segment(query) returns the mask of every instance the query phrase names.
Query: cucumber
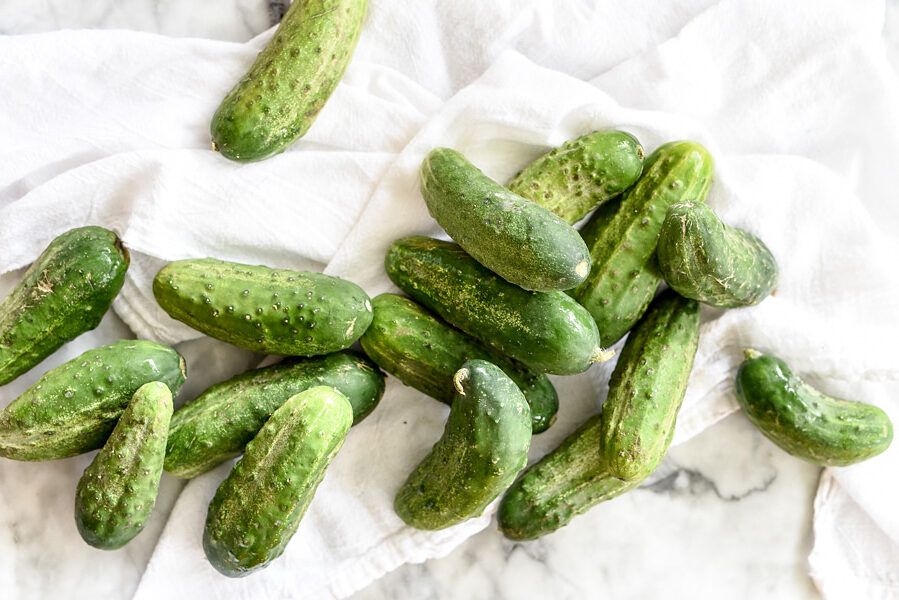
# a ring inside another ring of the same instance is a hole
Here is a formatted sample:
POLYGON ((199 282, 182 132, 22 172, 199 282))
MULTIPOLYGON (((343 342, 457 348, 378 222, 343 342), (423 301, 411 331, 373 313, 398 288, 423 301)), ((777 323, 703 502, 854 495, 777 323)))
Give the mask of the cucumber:
POLYGON ((206 258, 183 260, 169 263, 158 272, 153 283, 153 292, 160 306, 172 317, 211 337, 263 354, 310 356, 326 354, 347 348, 359 338, 372 321, 370 298, 359 286, 346 280, 322 274, 248 265, 206 258))
POLYGON ((601 415, 596 415, 565 439, 562 444, 526 470, 504 495, 497 515, 500 530, 506 538, 519 541, 536 539, 567 525, 573 518, 600 503, 616 497, 639 486, 640 481, 624 482, 610 473, 600 449, 601 435, 601 415))
POLYGON ((0 304, 0 386, 9 383, 38 364, 68 341, 97 326, 122 287, 129 262, 129 254, 115 233, 101 227, 88 226, 70 230, 55 238, 26 272, 23 278, 0 304))
POLYGON ((41 461, 69 457, 102 447, 134 394, 145 383, 160 381, 176 394, 186 378, 184 359, 173 348, 145 340, 124 340, 88 351, 46 373, 0 414, 0 456, 22 461, 41 461))
POLYGON ((654 471, 666 454, 674 432, 676 417, 683 400, 698 344, 699 332, 699 307, 696 301, 683 298, 667 289, 652 302, 647 312, 628 337, 610 380, 609 392, 602 411, 601 451, 606 458, 609 472, 624 481, 642 481, 654 471))
POLYGON ((584 241, 568 223, 548 210, 511 192, 485 175, 457 151, 438 147, 427 155, 421 166, 421 191, 431 215, 456 242, 474 259, 506 280, 528 290, 557 291, 569 289, 583 282, 590 270, 590 256, 584 241))
POLYGON ((593 132, 568 141, 538 158, 522 170, 508 183, 507 188, 514 193, 528 199, 549 210, 572 225, 584 218, 593 209, 620 194, 632 186, 640 175, 643 167, 644 151, 638 140, 630 134, 622 131, 609 130, 593 132))
POLYGON ((163 382, 151 382, 140 387, 134 395, 104 446, 84 472, 78 483, 75 498, 75 519, 78 530, 84 540, 93 547, 110 550, 120 548, 141 532, 154 507, 163 466, 167 433, 173 408, 171 392, 163 382))
POLYGON ((586 281, 570 293, 594 316, 603 343, 613 345, 637 322, 651 301, 661 281, 661 275, 655 262, 655 252, 660 229, 669 206, 677 202, 703 202, 711 183, 713 168, 712 158, 704 147, 694 142, 680 141, 662 145, 647 158, 641 177, 618 203, 607 203, 599 207, 581 232, 591 252, 593 267, 586 281))
POLYGON ((344 395, 330 387, 317 386, 291 397, 275 411, 259 432, 248 445, 244 454, 218 489, 209 506, 203 537, 203 549, 212 566, 225 575, 232 577, 241 577, 265 567, 282 553, 299 525, 327 468, 342 445, 352 422, 352 407, 344 395))
POLYGON ((227 94, 213 116, 210 129, 213 149, 235 161, 255 161, 264 159, 283 151, 306 133, 338 84, 350 61, 363 25, 367 0, 295 0, 289 7, 273 37, 258 56, 248 72, 227 94))
POLYGON ((488 504, 509 486, 526 463, 531 437, 531 420, 527 403, 516 385, 497 367, 488 362, 475 359, 466 362, 452 378, 456 393, 443 435, 430 452, 413 471, 396 495, 394 506, 396 513, 407 524, 418 529, 437 530, 449 527, 481 514, 488 504))
POLYGON ((884 411, 870 404, 839 399, 824 394, 803 381, 782 359, 747 348, 746 358, 736 374, 736 389, 739 402, 748 419, 769 439, 789 454, 815 464, 827 466, 846 466, 866 460, 883 452, 889 447, 893 436, 892 423, 884 411))
POLYGON ((500 278, 465 253, 458 245, 421 236, 398 239, 389 247, 385 261, 387 273, 394 283, 415 300, 451 324, 502 353, 538 371, 557 374, 572 374, 585 371, 594 362, 609 360, 611 353, 602 350, 595 323, 589 313, 563 292, 529 292, 500 278))
POLYGON ((212 386, 177 410, 173 416, 165 460, 165 471, 180 478, 195 477, 240 454, 274 412, 289 398, 309 388, 323 385, 335 388, 347 397, 353 408, 355 425, 372 411, 382 397, 385 387, 384 376, 369 359, 352 351, 343 351, 321 357, 307 358, 289 358, 277 364, 243 373, 212 386))
POLYGON ((773 255, 761 240, 750 233, 724 224, 709 207, 701 203, 685 202, 672 205, 668 210, 660 232, 657 254, 660 271, 666 282, 681 295, 712 306, 730 308, 755 305, 773 292, 777 284, 778 268, 773 255))
POLYGON ((372 323, 360 340, 363 349, 378 365, 404 383, 444 403, 451 404, 454 394, 452 380, 455 373, 468 359, 481 359, 493 363, 512 379, 524 395, 530 407, 533 433, 545 431, 555 420, 558 407, 558 397, 554 388, 546 376, 517 364, 500 354, 484 346, 473 338, 443 322, 411 300, 394 294, 382 294, 372 300, 374 316, 372 323))

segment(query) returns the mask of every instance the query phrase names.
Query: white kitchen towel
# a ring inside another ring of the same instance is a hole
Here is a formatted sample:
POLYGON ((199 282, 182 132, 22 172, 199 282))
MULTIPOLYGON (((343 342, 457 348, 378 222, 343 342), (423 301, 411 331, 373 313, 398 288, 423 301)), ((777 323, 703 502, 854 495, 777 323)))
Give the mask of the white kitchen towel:
MULTIPOLYGON (((660 4, 648 1, 371 2, 365 30, 346 76, 306 137, 288 152, 261 163, 237 165, 208 150, 208 120, 218 101, 248 66, 268 35, 246 44, 168 38, 131 32, 69 32, 0 38, 0 79, 5 90, 0 128, 7 143, 0 148, 0 273, 28 264, 55 234, 89 221, 114 228, 134 253, 128 280, 113 308, 139 336, 175 343, 198 336, 156 308, 148 282, 166 260, 203 255, 285 267, 319 269, 354 280, 373 295, 392 288, 381 267, 386 245, 403 234, 439 234, 417 191, 417 167, 433 146, 453 146, 501 182, 553 145, 595 129, 618 127, 635 133, 648 150, 669 139, 690 138, 708 145, 716 159, 716 176, 708 202, 729 222, 764 237, 781 264, 781 280, 776 295, 751 310, 703 310, 702 340, 674 442, 683 441, 736 408, 731 380, 745 345, 775 351, 835 394, 871 390, 870 398, 898 417, 895 392, 899 375, 891 347, 899 332, 894 312, 899 285, 891 266, 899 217, 892 181, 899 150, 898 85, 881 48, 882 2, 690 0, 660 4)), ((342 598, 398 565, 440 556, 489 523, 489 515, 437 534, 412 531, 392 513, 392 497, 405 476, 440 434, 447 408, 391 380, 380 408, 351 432, 285 555, 265 571, 237 581, 221 578, 206 562, 199 542, 207 505, 228 464, 188 484, 172 512, 136 597, 342 598)), ((888 540, 899 540, 899 518, 882 507, 899 499, 899 487, 890 476, 899 464, 898 450, 863 465, 833 472, 888 540), (888 501, 863 503, 876 494, 888 501)), ((605 363, 580 376, 554 379, 563 403, 558 424, 534 440, 532 458, 539 457, 599 407, 613 363, 605 363)), ((868 543, 861 550, 880 556, 895 549, 868 543)), ((201 374, 208 368, 198 359, 188 369, 201 374)), ((815 569, 821 582, 836 570, 815 569)))

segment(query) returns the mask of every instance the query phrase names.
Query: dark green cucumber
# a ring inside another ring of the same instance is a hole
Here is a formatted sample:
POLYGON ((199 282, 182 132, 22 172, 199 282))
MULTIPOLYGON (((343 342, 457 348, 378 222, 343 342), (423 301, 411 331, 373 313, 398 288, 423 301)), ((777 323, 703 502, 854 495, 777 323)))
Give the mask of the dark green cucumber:
POLYGON ((601 448, 611 474, 625 481, 641 481, 650 475, 665 456, 673 436, 676 418, 684 397, 698 344, 699 332, 699 307, 697 302, 679 296, 669 289, 653 301, 645 315, 629 335, 610 379, 608 396, 603 406, 601 448))
POLYGON ((211 130, 213 148, 231 160, 246 161, 261 160, 283 151, 306 133, 338 84, 352 57, 365 16, 367 0, 293 0, 268 45, 262 50, 249 70, 225 97, 213 116, 211 130))
POLYGON ((421 166, 421 191, 431 215, 456 242, 474 259, 506 280, 528 290, 545 291, 559 291, 569 289, 583 282, 590 270, 590 255, 582 238, 568 223, 548 210, 513 193, 488 177, 459 153, 447 148, 437 148, 427 155, 421 166))
POLYGON ((46 373, 0 414, 0 456, 22 461, 40 461, 69 457, 102 447, 134 394, 145 383, 163 381, 175 395, 183 383, 186 375, 184 359, 173 348, 145 340, 123 340, 112 344, 88 351, 46 373))
POLYGON ((360 340, 362 347, 374 362, 406 384, 444 403, 451 404, 454 394, 452 379, 457 370, 469 359, 481 359, 493 363, 515 382, 524 395, 530 407, 533 433, 539 433, 547 429, 555 420, 558 407, 558 396, 547 376, 529 369, 486 347, 468 335, 448 325, 411 300, 394 294, 382 294, 372 300, 374 316, 372 323, 360 340))
POLYGON ((218 489, 209 506, 203 538, 203 546, 210 563, 220 572, 231 577, 241 577, 265 567, 282 553, 299 525, 327 468, 341 447, 352 423, 352 407, 344 395, 330 387, 321 386, 308 389, 288 399, 271 417, 248 445, 244 454, 218 489))
POLYGON ((195 399, 185 404, 174 413, 168 441, 165 465, 166 472, 181 478, 195 477, 240 454, 274 412, 289 398, 311 387, 326 386, 335 388, 347 397, 353 408, 355 425, 374 409, 385 391, 384 376, 368 358, 351 351, 343 351, 320 357, 308 358, 289 358, 277 364, 243 373, 210 387, 195 399))
POLYGON ((70 230, 55 238, 26 272, 23 278, 0 305, 0 385, 8 383, 37 365, 66 342, 97 326, 122 287, 129 262, 129 254, 115 233, 101 227, 88 226, 70 230))
POLYGON ((152 382, 143 385, 135 393, 104 446, 84 472, 77 486, 75 500, 75 518, 77 527, 82 537, 89 545, 102 549, 119 549, 141 532, 154 507, 162 471, 168 430, 173 408, 171 392, 163 382, 152 382))
POLYGON ((661 281, 661 276, 655 263, 655 253, 660 228, 670 205, 682 201, 703 202, 711 183, 713 168, 712 158, 704 147, 694 142, 682 141, 664 144, 648 157, 641 176, 635 185, 624 195, 619 203, 607 203, 599 207, 581 232, 591 252, 593 267, 586 281, 570 293, 593 315, 604 343, 610 345, 618 341, 639 319, 651 301, 661 281))
POLYGON ((737 372, 736 383, 737 397, 746 416, 769 439, 789 454, 815 464, 830 466, 846 466, 866 460, 883 452, 889 447, 893 436, 892 422, 884 411, 871 404, 849 401, 828 396, 809 385, 793 372, 785 361, 747 348, 746 359, 737 372))
POLYGON ((342 279, 322 274, 248 265, 206 258, 171 262, 158 272, 153 283, 153 292, 160 306, 172 317, 209 336, 259 353, 304 356, 323 355, 346 348, 356 341, 370 324, 372 317, 370 298, 358 285, 342 279))
POLYGON ((778 268, 772 253, 760 239, 750 233, 724 224, 710 208, 701 203, 685 202, 672 205, 668 210, 660 232, 657 254, 659 268, 666 282, 681 295, 713 306, 730 308, 755 305, 773 292, 777 284, 778 268))
POLYGON ((626 482, 610 474, 600 449, 601 435, 601 417, 597 414, 563 441, 561 445, 530 467, 507 491, 499 507, 498 518, 499 527, 505 537, 516 541, 536 539, 568 524, 573 518, 600 503, 616 497, 636 487, 640 481, 626 482))
POLYGON ((394 506, 396 513, 409 525, 420 529, 433 530, 443 529, 480 515, 490 502, 509 486, 526 463, 531 437, 531 420, 527 403, 516 385, 496 366, 481 360, 470 360, 454 375, 453 382, 456 393, 443 435, 430 452, 413 471, 396 495, 394 506))
POLYGON ((583 219, 593 209, 620 194, 633 185, 642 172, 644 152, 638 140, 630 134, 622 131, 609 130, 593 132, 568 141, 538 158, 517 174, 507 185, 509 190, 542 206, 572 225, 583 219))
POLYGON ((588 312, 563 292, 529 292, 500 278, 465 253, 458 245, 421 236, 398 239, 389 247, 385 262, 387 272, 392 281, 415 300, 451 324, 502 353, 538 371, 559 374, 572 374, 585 371, 594 362, 609 360, 611 353, 602 351, 595 323, 588 312))

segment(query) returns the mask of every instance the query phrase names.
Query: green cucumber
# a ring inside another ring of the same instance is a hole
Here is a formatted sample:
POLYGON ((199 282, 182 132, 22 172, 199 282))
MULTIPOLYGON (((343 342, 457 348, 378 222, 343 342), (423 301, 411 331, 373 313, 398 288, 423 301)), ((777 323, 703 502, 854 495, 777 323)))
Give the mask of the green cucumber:
POLYGON ((281 152, 306 133, 338 84, 350 61, 363 25, 368 0, 295 0, 288 9, 269 43, 259 54, 250 69, 225 97, 213 116, 210 128, 213 148, 231 160, 244 161, 261 160, 281 152))
POLYGON ((396 495, 394 506, 396 512, 405 523, 418 529, 435 530, 443 529, 480 515, 490 502, 509 486, 526 463, 531 437, 531 420, 527 403, 516 385, 496 366, 481 360, 470 360, 452 377, 456 393, 443 435, 430 452, 412 472, 396 495))
POLYGON ((639 319, 651 301, 661 281, 661 276, 655 263, 655 253, 660 228, 670 205, 682 201, 703 202, 711 183, 713 168, 712 158, 704 147, 694 142, 682 141, 662 145, 647 158, 642 174, 635 185, 624 195, 619 203, 607 203, 599 207, 581 232, 591 252, 593 267, 586 281, 570 293, 593 315, 604 343, 609 346, 618 341, 639 319))
POLYGON ((661 227, 657 252, 658 264, 666 283, 680 294, 712 306, 730 308, 755 305, 773 292, 777 284, 778 268, 772 253, 760 239, 750 233, 724 224, 709 207, 700 203, 685 202, 671 205, 661 227))
POLYGON ((0 385, 9 383, 38 364, 68 341, 97 326, 122 287, 129 262, 129 254, 115 233, 101 227, 88 226, 70 230, 55 238, 26 272, 23 278, 0 304, 0 385))
POLYGON ((679 296, 669 289, 653 301, 645 315, 629 335, 610 379, 608 395, 602 410, 602 431, 600 445, 611 474, 625 481, 642 481, 654 471, 666 454, 674 433, 676 417, 684 397, 698 344, 699 332, 699 307, 697 302, 679 296))
POLYGON ((22 461, 39 461, 70 457, 102 447, 134 394, 145 383, 161 381, 176 395, 186 378, 184 359, 173 348, 145 340, 124 340, 88 351, 46 373, 0 414, 0 456, 22 461))
POLYGON ((593 209, 620 194, 633 185, 642 172, 644 152, 638 140, 630 134, 622 131, 608 130, 593 132, 569 141, 541 156, 522 170, 508 183, 507 188, 514 193, 528 199, 549 210, 572 225, 584 218, 593 209))
POLYGON ((456 242, 474 259, 507 281, 528 290, 545 291, 560 291, 578 286, 590 272, 590 255, 582 238, 568 223, 548 210, 513 193, 488 177, 459 153, 447 148, 437 148, 427 155, 420 168, 421 191, 431 215, 456 242))
POLYGON ((244 455, 218 489, 209 506, 203 537, 203 547, 211 565, 226 576, 241 577, 265 567, 282 553, 295 532, 331 462, 341 447, 352 423, 353 414, 352 407, 344 395, 330 387, 317 386, 291 397, 275 411, 259 432, 247 446, 244 455))
POLYGON ((359 338, 371 322, 372 312, 369 296, 356 284, 339 278, 322 274, 248 265, 207 258, 183 260, 170 263, 158 272, 153 283, 153 292, 160 306, 172 317, 211 337, 263 354, 310 356, 326 354, 347 348, 359 338))
POLYGON ((374 316, 372 323, 360 340, 363 349, 374 362, 406 384, 444 403, 451 404, 454 396, 452 381, 454 374, 468 359, 481 359, 493 363, 515 382, 524 395, 530 407, 533 433, 539 433, 547 429, 555 420, 558 407, 558 397, 554 388, 546 376, 519 365, 502 355, 486 347, 468 335, 448 325, 411 300, 394 294, 382 294, 372 300, 374 316))
POLYGON ((173 416, 165 460, 165 471, 182 479, 195 477, 240 454, 274 412, 289 398, 311 387, 326 386, 335 388, 347 397, 353 408, 355 425, 372 411, 382 397, 385 387, 384 376, 368 358, 351 351, 343 351, 320 357, 306 358, 288 358, 275 365, 248 371, 212 386, 177 410, 173 416))
POLYGON ((465 253, 458 245, 421 236, 398 239, 389 247, 385 261, 387 273, 394 283, 415 300, 451 324, 502 353, 538 371, 557 374, 572 374, 585 371, 594 362, 608 360, 612 354, 602 350, 595 322, 586 310, 563 292, 529 292, 500 278, 465 253))
POLYGON ((889 447, 893 436, 892 424, 886 413, 874 405, 835 398, 820 392, 795 375, 787 364, 777 357, 746 349, 746 358, 736 374, 736 389, 739 402, 748 419, 769 439, 789 454, 815 464, 827 466, 845 466, 857 463, 882 453, 889 447))
POLYGON ((135 393, 104 446, 85 470, 77 485, 75 500, 75 519, 79 533, 88 544, 97 548, 110 550, 120 548, 141 532, 154 507, 163 466, 167 433, 173 408, 171 392, 163 382, 150 382, 140 387, 135 393))

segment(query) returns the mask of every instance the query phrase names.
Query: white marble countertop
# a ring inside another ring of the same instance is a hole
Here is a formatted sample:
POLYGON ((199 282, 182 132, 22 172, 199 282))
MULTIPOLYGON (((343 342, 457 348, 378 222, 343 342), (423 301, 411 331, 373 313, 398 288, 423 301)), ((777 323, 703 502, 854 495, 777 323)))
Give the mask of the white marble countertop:
MULTIPOLYGON (((354 596, 360 600, 384 598, 463 599, 612 597, 616 598, 705 597, 811 599, 820 597, 808 575, 807 556, 812 544, 812 503, 821 469, 787 456, 760 435, 739 412, 673 450, 645 485, 578 518, 572 525, 533 543, 511 543, 492 527, 469 540, 446 557, 398 569, 354 596)), ((17 548, 13 556, 0 561, 0 587, 7 598, 130 598, 183 483, 165 475, 157 508, 145 532, 120 552, 109 553, 91 549, 69 534, 73 528, 70 497, 59 490, 73 489, 89 455, 45 464, 42 469, 6 460, 0 469, 0 548, 17 548), (23 488, 37 492, 33 502, 23 503, 15 493, 23 488), (74 553, 95 555, 96 561, 70 560, 74 553)), ((282 0, 197 0, 189 3, 166 0, 5 0, 0 5, 0 34, 23 34, 65 28, 126 28, 167 34, 244 41, 269 27, 287 4, 282 0)), ((899 0, 889 0, 885 39, 893 64, 899 68, 899 0)), ((127 331, 115 315, 108 315, 99 331, 127 331)))

